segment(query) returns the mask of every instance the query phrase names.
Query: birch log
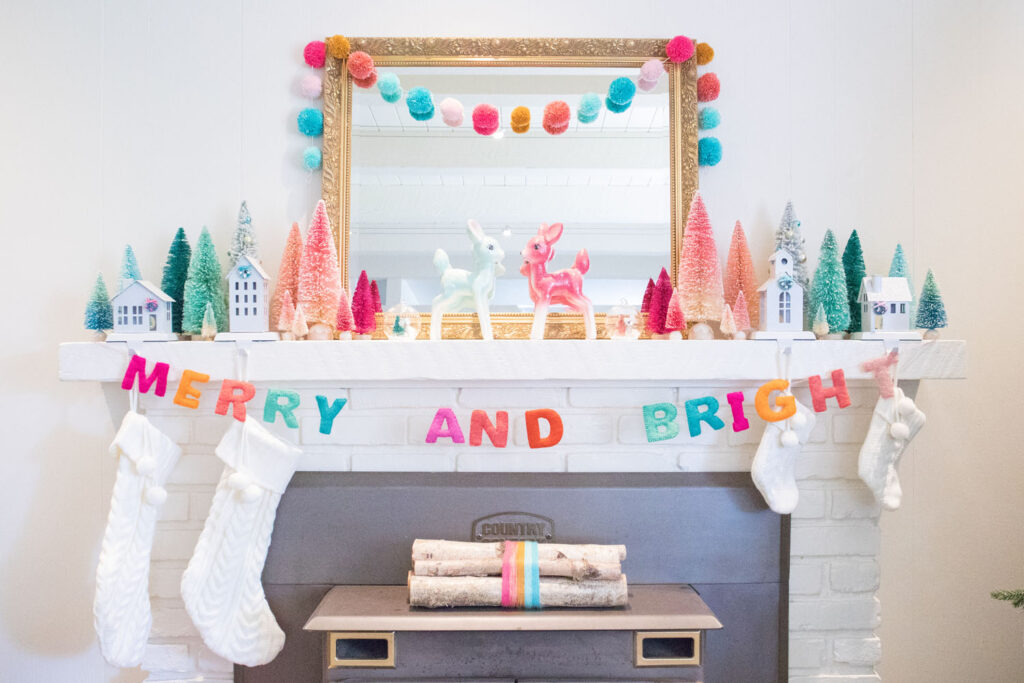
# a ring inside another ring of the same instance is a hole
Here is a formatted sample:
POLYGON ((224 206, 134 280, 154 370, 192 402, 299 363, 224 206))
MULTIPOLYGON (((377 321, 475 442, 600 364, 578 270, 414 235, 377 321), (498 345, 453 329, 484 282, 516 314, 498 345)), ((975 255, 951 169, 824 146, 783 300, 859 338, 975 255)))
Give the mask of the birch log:
MULTIPOLYGON (((446 607, 500 607, 502 579, 498 577, 447 577, 417 576, 410 572, 408 578, 410 605, 414 607, 439 608, 446 607)), ((622 574, 617 581, 576 581, 564 578, 541 578, 539 584, 540 604, 545 607, 611 607, 626 606, 628 597, 626 575, 622 574)))
MULTIPOLYGON (((495 557, 489 558, 449 560, 413 560, 413 573, 418 576, 438 576, 449 577, 472 576, 500 576, 502 572, 502 559, 495 557)), ((570 578, 578 581, 585 580, 617 580, 622 573, 620 563, 591 562, 585 559, 577 560, 564 558, 547 560, 543 559, 538 560, 539 576, 553 576, 570 578)))
MULTIPOLYGON (((501 558, 504 552, 504 542, 486 543, 415 539, 412 548, 412 560, 459 560, 501 558)), ((564 544, 538 543, 538 560, 557 560, 561 559, 584 560, 593 563, 617 563, 626 559, 626 547, 621 545, 564 544)))

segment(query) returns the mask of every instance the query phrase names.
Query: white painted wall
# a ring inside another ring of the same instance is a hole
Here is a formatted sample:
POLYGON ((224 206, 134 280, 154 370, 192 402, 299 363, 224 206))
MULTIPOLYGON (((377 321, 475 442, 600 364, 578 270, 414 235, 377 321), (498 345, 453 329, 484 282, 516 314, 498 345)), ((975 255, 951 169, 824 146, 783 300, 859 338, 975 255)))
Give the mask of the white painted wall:
POLYGON ((882 520, 883 678, 890 681, 1019 680, 1024 669, 1023 615, 986 597, 991 588, 1024 586, 1023 426, 1014 392, 1024 375, 1013 355, 1024 327, 1011 304, 1024 282, 1019 266, 1024 102, 1018 81, 1024 62, 1024 4, 1013 2, 906 1, 552 2, 530 0, 481 12, 478 2, 280 2, 154 3, 55 0, 4 4, 0 10, 0 219, 7 255, 0 399, 6 445, 0 463, 5 498, 0 519, 0 679, 133 682, 139 676, 107 671, 98 656, 91 628, 92 572, 112 482, 113 462, 103 454, 113 430, 103 392, 98 386, 57 383, 55 345, 63 339, 81 339, 80 314, 97 268, 113 278, 124 241, 134 243, 145 275, 156 278, 175 227, 184 225, 193 240, 204 223, 225 250, 240 199, 248 198, 265 251, 276 260, 291 220, 307 221, 319 187, 295 162, 305 142, 294 131, 302 44, 324 34, 650 36, 689 33, 714 44, 723 85, 723 165, 702 174, 701 185, 722 244, 736 217, 744 220, 754 253, 765 257, 784 200, 794 198, 814 259, 824 228, 860 229, 870 268, 883 269, 897 239, 905 242, 918 284, 929 266, 935 267, 954 323, 946 335, 967 338, 971 345, 970 381, 924 384, 918 396, 932 418, 903 467, 904 508, 882 520))

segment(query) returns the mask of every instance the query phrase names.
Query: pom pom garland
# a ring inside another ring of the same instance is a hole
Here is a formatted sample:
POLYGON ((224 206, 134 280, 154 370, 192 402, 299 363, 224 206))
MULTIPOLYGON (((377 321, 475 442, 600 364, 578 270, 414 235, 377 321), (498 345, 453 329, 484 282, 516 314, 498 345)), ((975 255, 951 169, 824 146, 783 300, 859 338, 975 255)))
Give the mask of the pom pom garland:
POLYGON ((707 42, 701 42, 696 45, 695 51, 698 65, 702 66, 711 62, 714 57, 714 50, 707 42))
POLYGON ((313 146, 311 146, 304 149, 303 154, 303 164, 306 169, 312 171, 318 170, 322 164, 322 153, 320 148, 313 146))
POLYGON ((491 135, 497 131, 499 127, 499 112, 493 105, 483 103, 478 105, 473 109, 472 118, 474 131, 479 134, 487 136, 491 135))
POLYGON ((406 98, 407 106, 411 117, 418 121, 425 121, 432 118, 435 110, 432 95, 428 89, 421 87, 415 87, 410 90, 406 98))
POLYGON ((518 134, 526 133, 530 129, 531 114, 529 108, 522 106, 518 106, 511 112, 511 127, 514 132, 518 134))
POLYGON ((618 105, 629 105, 636 93, 636 86, 630 78, 620 77, 613 80, 609 86, 608 95, 608 100, 618 105))
POLYGON ((713 107, 705 107, 700 109, 698 117, 699 128, 703 130, 708 130, 716 128, 720 123, 721 118, 718 110, 713 107))
POLYGON ((396 102, 401 99, 403 92, 399 77, 395 73, 388 72, 378 79, 377 86, 382 98, 387 102, 392 103, 396 102))
POLYGON ((707 102, 715 100, 719 97, 720 91, 720 82, 718 77, 714 72, 710 72, 698 77, 697 86, 698 101, 703 102, 707 102))
POLYGON ((656 84, 665 73, 664 65, 660 59, 653 58, 642 64, 640 71, 640 79, 644 81, 652 81, 656 84))
POLYGON ((306 108, 299 112, 297 119, 298 131, 304 135, 311 136, 318 136, 322 134, 323 130, 323 114, 319 109, 311 108, 306 108))
POLYGON ((722 155, 722 149, 720 141, 714 137, 706 137, 700 139, 698 143, 698 162, 700 166, 715 166, 721 161, 722 155))
POLYGON ((599 95, 595 93, 586 93, 581 97, 577 112, 577 117, 580 122, 586 124, 591 123, 596 120, 600 113, 602 106, 602 101, 599 95))
POLYGON ((351 47, 350 42, 344 35, 334 35, 326 39, 326 46, 327 52, 332 58, 339 59, 343 59, 349 56, 351 47))
POLYGON ((322 93, 322 81, 320 77, 315 74, 307 74, 300 80, 300 90, 303 96, 312 99, 316 99, 320 97, 322 93))
POLYGON ((314 68, 321 68, 325 65, 326 49, 324 41, 311 41, 304 47, 304 59, 307 65, 314 68))
POLYGON ((558 100, 547 104, 544 109, 543 124, 545 131, 552 135, 558 135, 564 133, 568 128, 571 116, 569 106, 563 101, 558 100))
POLYGON ((355 80, 363 80, 369 78, 375 69, 373 60, 371 56, 365 52, 361 51, 357 51, 350 54, 348 58, 347 67, 350 74, 355 80))
POLYGON ((613 113, 620 113, 624 112, 630 108, 631 102, 624 104, 618 104, 606 97, 605 101, 605 105, 608 110, 613 113))
POLYGON ((353 83, 358 87, 365 89, 371 88, 376 84, 378 76, 376 70, 371 71, 369 76, 363 79, 353 79, 353 83))
POLYGON ((462 125, 464 118, 464 109, 462 104, 456 98, 447 97, 440 102, 439 107, 443 122, 450 127, 457 127, 462 125))
POLYGON ((671 39, 666 45, 666 54, 671 61, 675 63, 683 62, 689 59, 694 55, 695 49, 692 39, 682 35, 678 35, 671 39))

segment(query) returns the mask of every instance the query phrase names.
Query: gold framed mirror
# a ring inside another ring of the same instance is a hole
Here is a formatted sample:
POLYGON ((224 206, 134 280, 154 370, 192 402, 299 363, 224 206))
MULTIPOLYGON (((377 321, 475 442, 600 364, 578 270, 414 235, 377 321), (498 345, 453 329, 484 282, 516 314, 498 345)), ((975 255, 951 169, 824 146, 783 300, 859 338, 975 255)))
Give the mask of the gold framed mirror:
MULTIPOLYGON (((634 105, 629 116, 601 112, 600 125, 585 127, 577 123, 575 98, 620 75, 634 78, 640 66, 652 58, 664 59, 666 39, 480 38, 349 38, 352 50, 371 54, 380 73, 396 72, 404 89, 429 86, 438 102, 449 93, 475 92, 465 96, 465 121, 458 130, 443 125, 439 111, 433 121, 413 127, 403 98, 388 106, 375 88, 356 90, 345 59, 327 58, 323 87, 324 134, 322 192, 335 233, 343 282, 350 294, 363 267, 375 279, 382 263, 403 273, 403 280, 393 285, 384 308, 411 295, 423 319, 419 338, 428 338, 430 311, 422 305, 430 278, 410 271, 429 266, 435 248, 464 240, 465 221, 486 208, 504 205, 509 214, 480 220, 487 233, 505 238, 505 276, 497 281, 499 291, 509 290, 512 299, 491 307, 491 321, 495 339, 529 338, 533 307, 522 302, 526 279, 517 273, 518 251, 543 222, 564 222, 566 235, 552 269, 568 267, 577 248, 604 243, 603 259, 591 252, 591 262, 608 264, 603 281, 601 270, 593 266, 583 286, 602 291, 605 300, 595 302, 598 338, 605 338, 603 312, 628 290, 629 303, 639 306, 644 283, 666 265, 676 281, 679 249, 690 200, 698 184, 696 58, 677 64, 667 62, 658 90, 637 95, 663 98, 643 107, 634 105), (508 112, 517 98, 563 99, 562 93, 574 111, 569 135, 547 135, 541 126, 541 110, 532 106, 531 132, 520 136, 508 129, 508 112), (496 145, 481 152, 480 144, 492 144, 474 132, 470 118, 475 96, 495 103, 502 115, 496 145), (482 168, 474 161, 504 156, 515 170, 482 168), (461 216, 437 208, 437 198, 447 196, 461 216), (570 146, 573 138, 604 146, 596 150, 570 146), (510 214, 543 208, 543 219, 510 214), (516 187, 497 199, 491 184, 516 187), (561 214, 575 208, 577 230, 561 214), (579 178, 579 167, 591 163, 591 178, 579 178), (436 222, 409 219, 421 209, 436 222), (552 167, 580 158, 573 171, 552 167), (433 169, 431 159, 462 166, 433 169), (619 168, 602 167, 604 159, 618 160, 619 168), (594 220, 614 212, 618 222, 594 220), (632 271, 609 275, 611 265, 632 271), (389 252, 397 244, 407 253, 389 252), (665 168, 649 166, 653 158, 665 168), (466 186, 482 188, 470 194, 466 186)), ((548 315, 545 338, 584 338, 582 315, 568 312, 548 315)), ((476 313, 456 313, 443 316, 443 339, 480 339, 476 313)), ((467 258, 452 252, 452 264, 464 268, 467 258)))

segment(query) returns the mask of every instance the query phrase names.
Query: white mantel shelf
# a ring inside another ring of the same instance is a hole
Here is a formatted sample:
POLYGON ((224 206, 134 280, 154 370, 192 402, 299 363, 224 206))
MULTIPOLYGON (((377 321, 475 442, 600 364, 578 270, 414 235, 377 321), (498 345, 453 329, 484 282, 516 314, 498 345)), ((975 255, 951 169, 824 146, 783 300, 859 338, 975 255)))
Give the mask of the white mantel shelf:
MULTIPOLYGON (((247 349, 247 380, 255 382, 415 382, 603 382, 638 381, 668 383, 700 381, 766 380, 778 377, 779 344, 773 341, 645 341, 629 342, 569 340, 429 341, 395 342, 379 341, 299 341, 259 342, 243 345, 232 342, 148 342, 131 345, 150 362, 168 362, 173 380, 186 368, 209 374, 213 378, 238 378, 238 349, 247 349)), ((858 368, 862 362, 887 352, 881 341, 826 340, 792 342, 791 376, 795 379, 843 368, 849 380, 870 378, 858 368)), ((67 381, 121 382, 130 352, 127 343, 81 342, 60 345, 59 377, 67 381)), ((901 343, 898 376, 901 380, 966 378, 966 341, 957 340, 901 343)))

